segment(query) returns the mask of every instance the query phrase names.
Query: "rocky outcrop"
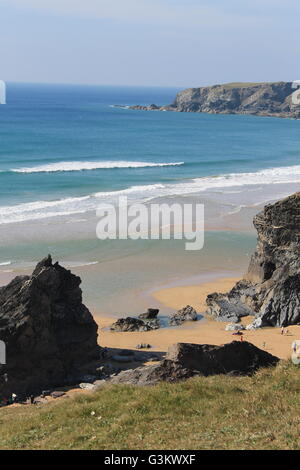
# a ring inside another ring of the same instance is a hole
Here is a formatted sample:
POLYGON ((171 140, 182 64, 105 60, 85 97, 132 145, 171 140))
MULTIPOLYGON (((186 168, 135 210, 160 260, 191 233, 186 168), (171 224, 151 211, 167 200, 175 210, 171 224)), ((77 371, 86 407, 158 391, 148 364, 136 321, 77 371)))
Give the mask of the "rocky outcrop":
POLYGON ((207 313, 212 316, 215 320, 220 321, 238 323, 242 317, 250 316, 255 314, 252 308, 247 305, 243 303, 243 301, 240 296, 241 290, 247 291, 249 288, 249 294, 255 295, 255 290, 250 287, 248 283, 249 282, 241 281, 231 290, 230 295, 227 294, 213 293, 207 296, 206 302, 208 307, 207 313))
POLYGON ((159 107, 155 105, 145 106, 140 105, 128 107, 132 109, 148 111, 168 111, 187 112, 208 113, 215 114, 219 113, 224 114, 246 114, 292 118, 300 119, 300 107, 292 103, 292 95, 295 91, 292 87, 292 82, 275 82, 271 83, 233 83, 203 87, 186 89, 178 93, 173 104, 159 107))
MULTIPOLYGON (((161 109, 161 107, 154 104, 150 104, 152 105, 145 105, 147 106, 141 105, 139 105, 129 106, 129 109, 132 109, 146 111, 160 111, 161 109)), ((118 105, 117 107, 119 107, 118 105)))
POLYGON ((222 346, 192 344, 184 343, 178 343, 170 347, 165 358, 180 364, 183 368, 196 371, 205 376, 220 374, 225 374, 248 375, 253 373, 261 367, 266 367, 276 365, 279 360, 278 358, 258 348, 249 342, 234 341, 222 346))
POLYGON ((157 364, 126 371, 122 372, 110 380, 113 383, 119 383, 141 385, 152 385, 162 381, 173 382, 177 382, 198 375, 207 376, 220 374, 241 375, 250 375, 262 367, 274 366, 279 362, 278 358, 258 348, 252 344, 247 342, 235 341, 222 346, 191 344, 187 343, 178 343, 170 347, 166 356, 166 359, 157 364))
POLYGON ((228 321, 238 321, 242 316, 251 315, 255 317, 252 327, 256 328, 262 326, 286 326, 300 323, 300 192, 289 197, 267 206, 253 220, 258 233, 258 240, 256 250, 251 259, 248 271, 244 280, 238 282, 234 288, 227 294, 212 294, 207 297, 208 313, 216 318, 228 321))
POLYGON ((111 325, 110 330, 118 332, 132 332, 136 331, 140 332, 154 330, 160 328, 160 323, 158 319, 144 320, 132 317, 123 318, 119 319, 111 325))
POLYGON ((118 375, 110 379, 110 383, 117 384, 127 384, 143 386, 156 384, 163 381, 170 382, 176 382, 187 379, 197 374, 193 371, 184 369, 181 365, 171 361, 165 360, 153 365, 140 367, 120 372, 118 375))
POLYGON ((187 306, 170 315, 170 320, 169 322, 170 326, 180 326, 183 322, 188 321, 197 321, 198 318, 197 313, 195 309, 189 305, 187 305, 187 306))
POLYGON ((37 265, 31 276, 18 276, 6 286, 0 288, 0 339, 6 343, 6 365, 0 366, 0 398, 11 394, 26 395, 39 392, 44 389, 65 384, 66 378, 77 373, 84 365, 100 356, 100 349, 97 343, 97 325, 88 309, 82 304, 82 292, 79 286, 82 280, 56 263, 54 265, 50 255, 37 265))

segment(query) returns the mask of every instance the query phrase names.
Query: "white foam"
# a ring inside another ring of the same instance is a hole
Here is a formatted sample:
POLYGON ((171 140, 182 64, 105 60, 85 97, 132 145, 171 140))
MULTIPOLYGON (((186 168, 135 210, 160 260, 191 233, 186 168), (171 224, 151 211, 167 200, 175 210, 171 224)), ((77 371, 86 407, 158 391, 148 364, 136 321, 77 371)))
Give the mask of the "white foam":
POLYGON ((152 185, 134 186, 130 187, 124 190, 113 191, 107 192, 103 192, 95 193, 94 196, 97 197, 101 197, 105 198, 110 196, 114 196, 128 195, 138 193, 152 192, 158 190, 164 190, 167 186, 163 184, 150 184, 152 185))
POLYGON ((68 268, 76 268, 95 265, 99 263, 97 262, 99 261, 89 262, 81 261, 83 262, 77 261, 78 262, 74 261, 75 262, 69 261, 65 261, 67 262, 62 262, 60 263, 63 267, 68 268))
POLYGON ((1 261, 0 266, 6 266, 11 265, 11 261, 6 261, 8 262, 2 262, 1 261))
POLYGON ((111 203, 117 203, 120 196, 127 195, 129 202, 142 201, 148 201, 155 198, 180 195, 181 196, 213 190, 217 188, 229 188, 257 185, 284 184, 300 183, 300 164, 299 166, 283 167, 273 168, 251 173, 235 173, 211 177, 206 177, 189 180, 183 180, 179 183, 143 185, 130 187, 123 190, 104 192, 99 192, 88 196, 73 198, 68 198, 55 201, 40 201, 12 206, 0 207, 0 224, 6 224, 10 223, 42 219, 50 217, 78 214, 94 211, 102 202, 111 203))
POLYGON ((101 169, 133 168, 163 167, 176 166, 180 166, 184 165, 184 162, 161 163, 149 162, 120 161, 64 161, 62 162, 53 163, 51 164, 41 165, 34 167, 28 167, 12 169, 11 171, 19 173, 29 173, 52 172, 59 172, 82 171, 101 169))

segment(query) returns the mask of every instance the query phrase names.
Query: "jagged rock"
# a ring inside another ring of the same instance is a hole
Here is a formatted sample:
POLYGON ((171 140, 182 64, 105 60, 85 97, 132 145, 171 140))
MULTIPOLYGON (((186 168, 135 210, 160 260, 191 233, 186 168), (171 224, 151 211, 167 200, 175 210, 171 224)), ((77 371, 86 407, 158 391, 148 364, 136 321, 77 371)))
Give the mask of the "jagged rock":
POLYGON ((255 216, 254 223, 258 233, 258 240, 256 250, 251 259, 247 275, 227 294, 213 294, 207 297, 208 313, 220 319, 228 321, 228 315, 233 312, 239 318, 247 313, 256 317, 254 327, 273 326, 286 326, 300 323, 300 192, 273 204, 267 205, 262 212, 255 216))
POLYGON ((179 310, 175 313, 170 315, 170 320, 169 322, 170 326, 178 326, 182 324, 183 322, 188 321, 197 321, 197 314, 196 310, 192 307, 188 305, 180 310, 179 310))
POLYGON ((245 327, 243 325, 235 323, 230 323, 232 324, 228 324, 225 328, 225 331, 240 331, 245 330, 245 327))
POLYGON ((159 309, 148 308, 147 312, 140 314, 139 317, 141 319, 156 319, 159 312, 159 309))
POLYGON ((207 313, 212 316, 215 320, 234 323, 238 323, 240 320, 240 318, 256 314, 253 310, 246 305, 243 304, 240 298, 239 293, 239 289, 242 284, 237 284, 238 288, 233 288, 230 294, 230 297, 226 294, 213 293, 207 296, 206 302, 208 307, 207 313))
POLYGON ((176 382, 187 379, 196 375, 200 375, 207 376, 219 374, 242 375, 251 375, 261 367, 273 366, 277 364, 279 359, 247 342, 235 341, 221 346, 192 344, 186 343, 178 343, 170 347, 165 359, 157 364, 124 371, 121 372, 110 380, 111 383, 118 384, 153 385, 161 381, 176 382))
POLYGON ((157 104, 152 104, 148 105, 140 105, 128 106, 124 107, 123 105, 115 105, 114 107, 120 108, 124 108, 137 110, 144 111, 157 111, 161 110, 161 107, 156 105, 157 104))
POLYGON ((180 364, 178 364, 172 361, 165 360, 157 364, 141 367, 121 372, 110 380, 111 383, 116 384, 130 384, 143 386, 146 385, 153 385, 162 381, 175 382, 189 378, 196 374, 192 371, 183 369, 180 364))
POLYGON ((140 331, 138 332, 148 331, 160 328, 160 323, 158 319, 148 320, 143 320, 131 317, 126 318, 117 320, 111 327, 110 329, 117 332, 127 332, 140 331))
POLYGON ((160 107, 155 105, 145 106, 138 105, 128 107, 131 109, 149 111, 155 110, 161 111, 189 112, 219 114, 247 114, 265 116, 274 116, 279 117, 300 119, 300 113, 299 106, 295 106, 292 101, 292 94, 296 91, 292 87, 292 82, 272 82, 268 83, 232 83, 196 88, 192 88, 186 89, 178 93, 174 102, 170 105, 160 107))
POLYGON ((0 396, 9 396, 13 393, 20 395, 26 395, 40 393, 43 389, 56 387, 64 384, 67 376, 72 374, 83 367, 86 363, 100 357, 100 349, 97 343, 97 325, 88 309, 82 304, 82 293, 80 287, 81 279, 56 263, 54 265, 50 255, 37 265, 31 276, 18 276, 6 286, 0 288, 0 339, 6 343, 7 365, 0 365, 0 396))
POLYGON ((261 367, 276 365, 279 360, 278 358, 260 349, 248 342, 234 341, 221 346, 192 344, 186 343, 178 343, 170 347, 165 359, 178 363, 184 368, 191 370, 197 371, 202 375, 206 376, 220 374, 236 373, 242 375, 252 374, 261 367))

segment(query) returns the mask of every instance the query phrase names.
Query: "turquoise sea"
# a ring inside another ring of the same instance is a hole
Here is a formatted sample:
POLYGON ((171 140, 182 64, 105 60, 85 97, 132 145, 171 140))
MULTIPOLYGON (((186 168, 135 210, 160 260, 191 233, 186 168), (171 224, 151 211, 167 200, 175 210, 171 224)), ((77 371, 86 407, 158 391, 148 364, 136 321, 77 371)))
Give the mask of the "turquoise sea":
MULTIPOLYGON (((287 195, 300 188, 300 144, 299 121, 283 119, 248 116, 134 111, 126 107, 132 104, 167 104, 172 102, 178 90, 155 88, 123 88, 91 86, 13 84, 7 83, 7 104, 0 107, 0 271, 3 281, 21 271, 30 271, 36 261, 50 251, 57 258, 81 274, 88 302, 95 308, 116 313, 116 306, 125 291, 138 299, 137 282, 144 293, 152 286, 184 281, 190 277, 204 274, 241 272, 245 269, 256 241, 251 222, 254 214, 266 203, 287 195), (95 235, 96 218, 95 211, 100 202, 117 202, 118 195, 127 195, 130 201, 149 201, 155 198, 199 201, 205 203, 207 228, 205 247, 204 251, 191 255, 185 252, 179 242, 100 242, 95 235)), ((139 297, 136 310, 146 301, 139 297)))

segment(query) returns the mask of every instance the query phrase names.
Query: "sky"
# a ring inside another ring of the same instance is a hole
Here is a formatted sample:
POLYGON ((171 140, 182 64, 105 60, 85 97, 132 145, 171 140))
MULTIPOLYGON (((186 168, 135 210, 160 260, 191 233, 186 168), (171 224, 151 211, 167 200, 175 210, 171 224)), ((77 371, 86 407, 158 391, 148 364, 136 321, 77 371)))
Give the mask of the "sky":
POLYGON ((298 51, 298 39, 300 3, 294 0, 94 0, 0 0, 0 79, 16 82, 60 83, 147 86, 193 87, 235 81, 292 81, 300 78, 298 51))

